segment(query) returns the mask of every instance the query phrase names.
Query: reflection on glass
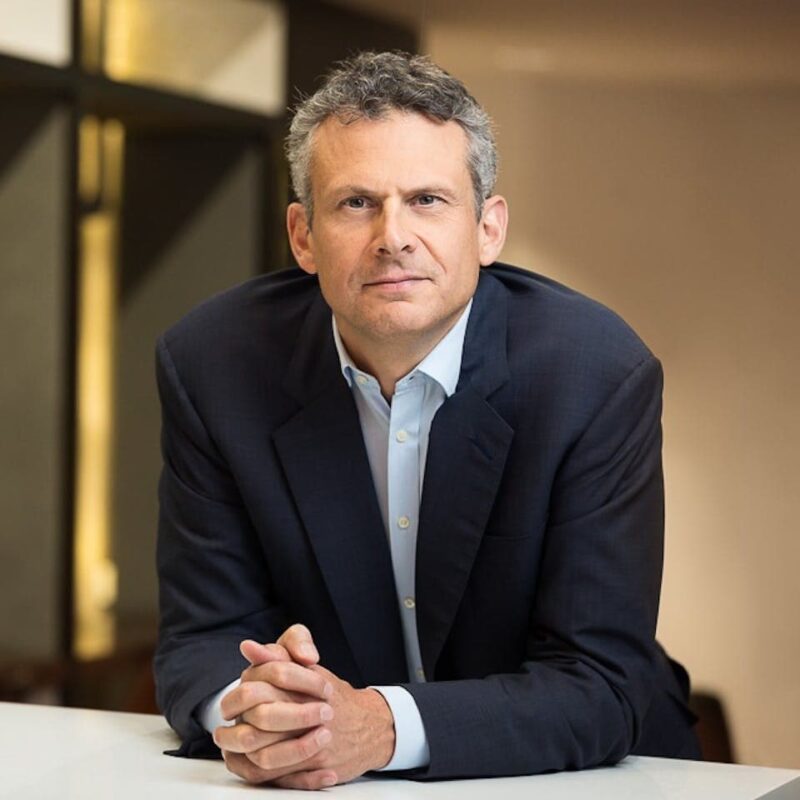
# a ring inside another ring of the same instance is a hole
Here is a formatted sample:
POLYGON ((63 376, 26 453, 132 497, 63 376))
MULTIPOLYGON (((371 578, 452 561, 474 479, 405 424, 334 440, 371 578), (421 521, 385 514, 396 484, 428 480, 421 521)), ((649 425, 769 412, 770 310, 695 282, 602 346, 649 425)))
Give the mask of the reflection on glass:
POLYGON ((110 654, 114 643, 113 607, 117 596, 117 574, 111 551, 111 487, 113 440, 113 372, 119 216, 124 146, 124 129, 120 123, 112 120, 101 123, 91 117, 81 123, 79 184, 84 200, 96 192, 99 201, 96 209, 80 219, 80 267, 78 304, 76 498, 74 571, 75 607, 74 655, 82 660, 110 654))
POLYGON ((276 0, 102 0, 84 0, 85 8, 91 6, 94 22, 88 23, 92 29, 101 29, 103 70, 114 80, 151 85, 270 115, 282 114, 285 110, 286 52, 287 27, 284 6, 276 0))

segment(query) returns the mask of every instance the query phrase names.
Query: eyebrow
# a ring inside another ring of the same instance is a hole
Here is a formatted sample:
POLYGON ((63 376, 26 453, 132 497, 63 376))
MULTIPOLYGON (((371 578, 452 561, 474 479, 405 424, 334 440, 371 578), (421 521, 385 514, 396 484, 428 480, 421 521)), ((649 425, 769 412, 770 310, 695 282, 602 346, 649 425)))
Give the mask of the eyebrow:
POLYGON ((365 187, 352 184, 338 187, 330 193, 332 196, 337 198, 346 196, 359 195, 374 196, 375 192, 365 187))
MULTIPOLYGON (((354 185, 350 184, 337 188, 331 192, 331 197, 338 199, 353 196, 360 196, 375 197, 381 194, 364 186, 354 185)), ((445 186, 437 185, 424 185, 411 189, 403 194, 407 196, 415 196, 428 194, 435 195, 440 195, 453 200, 456 196, 453 190, 445 186)))

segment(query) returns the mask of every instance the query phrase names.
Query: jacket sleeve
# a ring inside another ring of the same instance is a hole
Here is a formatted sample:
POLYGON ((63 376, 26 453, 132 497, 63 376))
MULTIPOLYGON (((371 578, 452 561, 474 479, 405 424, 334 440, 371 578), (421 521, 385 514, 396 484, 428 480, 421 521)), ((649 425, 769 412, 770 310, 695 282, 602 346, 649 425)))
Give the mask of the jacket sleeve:
POLYGON ((195 715, 200 704, 238 676, 247 664, 238 651, 242 638, 273 642, 286 627, 281 610, 271 597, 267 570, 260 545, 232 477, 180 379, 164 338, 158 341, 156 356, 157 380, 162 409, 162 446, 163 466, 158 490, 160 504, 157 553, 160 615, 159 638, 154 661, 158 705, 183 742, 176 754, 192 756, 219 756, 219 752, 195 715))
POLYGON ((553 486, 538 587, 531 611, 524 660, 514 674, 496 674, 481 678, 405 685, 416 701, 424 723, 430 749, 430 765, 407 776, 420 779, 514 775, 582 768, 619 761, 634 748, 651 699, 659 654, 655 639, 663 553, 663 485, 661 461, 661 367, 650 355, 627 376, 596 413, 562 461, 553 486))

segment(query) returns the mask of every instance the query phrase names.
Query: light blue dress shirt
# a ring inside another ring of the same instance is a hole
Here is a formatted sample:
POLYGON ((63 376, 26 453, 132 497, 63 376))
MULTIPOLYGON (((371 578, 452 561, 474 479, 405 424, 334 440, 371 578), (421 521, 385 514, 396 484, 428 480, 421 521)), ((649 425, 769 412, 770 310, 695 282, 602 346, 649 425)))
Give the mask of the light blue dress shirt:
MULTIPOLYGON (((389 543, 402 625, 409 678, 413 682, 425 681, 418 639, 415 604, 415 565, 418 519, 431 423, 439 407, 455 392, 460 372, 465 334, 472 303, 471 299, 458 321, 421 363, 397 382, 391 404, 382 396, 378 379, 356 367, 345 348, 333 317, 333 335, 343 374, 353 392, 377 496, 389 543)), ((422 719, 412 695, 400 686, 373 686, 385 699, 393 713, 396 737, 394 754, 383 770, 411 769, 429 764, 429 749, 422 719)), ((238 678, 208 700, 199 714, 204 727, 211 733, 219 725, 235 724, 223 720, 220 707, 222 697, 239 684, 238 678)))
MULTIPOLYGON (((437 411, 447 398, 455 392, 461 367, 464 339, 472 301, 470 301, 456 324, 418 366, 398 381, 390 404, 384 399, 377 378, 358 369, 345 349, 334 318, 333 334, 343 373, 353 392, 378 500, 388 537, 402 625, 408 673, 412 683, 425 681, 417 631, 415 600, 415 569, 418 520, 431 423, 437 411)), ((396 738, 394 755, 384 770, 408 769, 428 765, 429 750, 422 720, 414 700, 406 690, 397 686, 374 686, 385 698, 393 713, 396 738)))

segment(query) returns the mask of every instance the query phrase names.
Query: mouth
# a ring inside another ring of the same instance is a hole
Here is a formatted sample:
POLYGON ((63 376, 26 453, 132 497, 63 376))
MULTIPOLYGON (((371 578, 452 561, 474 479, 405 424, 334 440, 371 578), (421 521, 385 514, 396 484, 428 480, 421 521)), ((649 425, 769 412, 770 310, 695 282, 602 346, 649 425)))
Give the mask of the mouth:
POLYGON ((377 280, 368 282, 364 284, 364 288, 375 288, 389 291, 409 289, 430 279, 418 276, 401 275, 395 276, 384 277, 377 280))

